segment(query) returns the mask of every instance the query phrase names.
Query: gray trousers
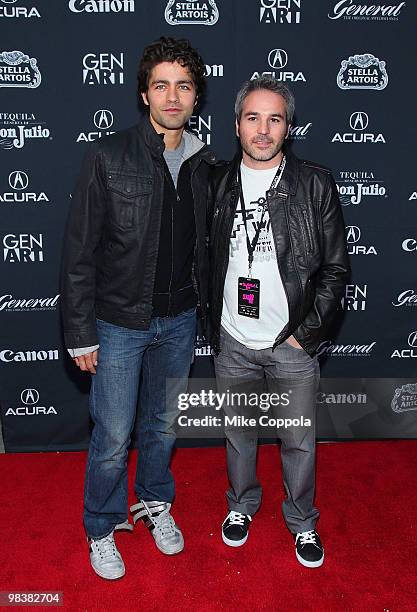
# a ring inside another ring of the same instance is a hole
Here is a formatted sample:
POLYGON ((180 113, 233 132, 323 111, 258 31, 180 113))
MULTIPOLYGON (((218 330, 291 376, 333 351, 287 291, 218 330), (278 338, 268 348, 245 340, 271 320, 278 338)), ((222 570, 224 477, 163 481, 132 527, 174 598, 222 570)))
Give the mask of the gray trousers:
MULTIPOLYGON (((298 349, 285 342, 277 347, 273 352, 271 348, 260 350, 250 349, 235 340, 222 327, 220 339, 220 354, 214 359, 218 392, 262 392, 288 394, 290 404, 271 407, 267 416, 286 419, 311 420, 311 426, 295 426, 268 429, 267 435, 281 439, 281 455, 283 480, 286 496, 282 506, 283 516, 289 530, 293 533, 314 529, 320 512, 313 506, 315 489, 315 419, 316 396, 319 379, 319 365, 316 357, 311 357, 302 349, 298 349)), ((253 516, 261 505, 262 490, 256 474, 256 464, 258 436, 265 437, 257 426, 225 427, 228 475, 231 487, 226 493, 229 509, 253 516)), ((239 414, 253 417, 258 425, 261 412, 252 406, 228 406, 223 411, 230 417, 239 414)))

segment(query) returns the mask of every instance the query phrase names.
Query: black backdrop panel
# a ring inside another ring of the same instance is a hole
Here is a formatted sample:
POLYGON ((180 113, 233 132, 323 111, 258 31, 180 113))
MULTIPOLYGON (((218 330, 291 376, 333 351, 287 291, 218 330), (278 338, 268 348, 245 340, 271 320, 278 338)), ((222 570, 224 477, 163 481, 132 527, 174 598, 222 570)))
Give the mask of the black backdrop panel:
MULTIPOLYGON (((137 122, 136 69, 143 47, 161 35, 187 37, 199 49, 207 64, 208 88, 206 103, 189 125, 222 158, 230 158, 236 150, 233 109, 235 94, 242 81, 266 72, 289 84, 296 94, 296 116, 289 144, 297 155, 331 167, 339 188, 346 224, 353 272, 332 331, 320 347, 323 380, 317 399, 320 438, 349 439, 416 436, 417 384, 417 187, 415 171, 415 42, 416 4, 411 2, 370 3, 347 0, 273 0, 185 2, 124 0, 63 0, 47 3, 34 0, 0 0, 0 206, 1 210, 0 315, 1 416, 6 451, 85 449, 89 439, 88 379, 76 371, 63 346, 59 317, 58 274, 64 224, 80 162, 89 142, 137 122)), ((206 379, 213 375, 209 346, 197 351, 192 376, 206 379)))

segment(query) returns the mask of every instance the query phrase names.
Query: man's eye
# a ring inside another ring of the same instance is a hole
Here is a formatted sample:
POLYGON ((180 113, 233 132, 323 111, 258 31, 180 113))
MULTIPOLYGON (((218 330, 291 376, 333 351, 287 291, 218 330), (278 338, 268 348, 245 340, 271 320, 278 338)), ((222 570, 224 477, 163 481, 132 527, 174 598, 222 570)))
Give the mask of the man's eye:
POLYGON ((277 118, 271 118, 271 122, 275 123, 279 123, 279 119, 277 118))
POLYGON ((256 121, 256 117, 254 116, 252 117, 248 117, 248 121, 256 121))
POLYGON ((161 90, 165 88, 165 85, 163 84, 158 84, 157 86, 156 84, 156 89, 159 90, 161 90))

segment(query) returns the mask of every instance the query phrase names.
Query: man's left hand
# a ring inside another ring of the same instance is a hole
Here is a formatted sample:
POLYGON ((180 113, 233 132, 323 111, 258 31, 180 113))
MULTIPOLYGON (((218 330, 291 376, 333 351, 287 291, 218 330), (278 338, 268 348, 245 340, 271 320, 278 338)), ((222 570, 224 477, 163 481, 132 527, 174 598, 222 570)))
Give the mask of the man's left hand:
POLYGON ((303 348, 302 347, 294 337, 295 336, 291 336, 285 341, 295 348, 303 350, 303 348))

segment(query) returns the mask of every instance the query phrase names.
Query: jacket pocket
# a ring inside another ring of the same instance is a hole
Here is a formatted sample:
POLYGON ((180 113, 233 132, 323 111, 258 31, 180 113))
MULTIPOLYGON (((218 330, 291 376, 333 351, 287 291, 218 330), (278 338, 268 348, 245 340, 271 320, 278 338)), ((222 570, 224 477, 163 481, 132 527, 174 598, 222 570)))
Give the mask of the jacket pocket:
POLYGON ((145 216, 146 212, 144 208, 149 207, 152 193, 152 177, 143 177, 110 172, 107 177, 108 196, 111 222, 124 229, 129 229, 137 226, 140 222, 141 216, 145 216))

